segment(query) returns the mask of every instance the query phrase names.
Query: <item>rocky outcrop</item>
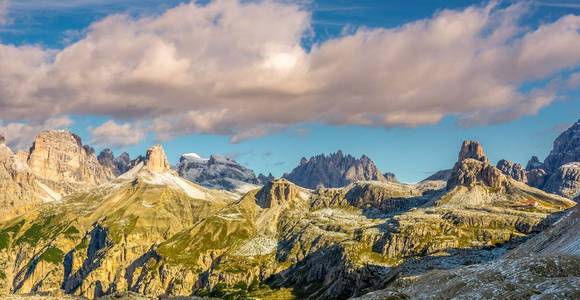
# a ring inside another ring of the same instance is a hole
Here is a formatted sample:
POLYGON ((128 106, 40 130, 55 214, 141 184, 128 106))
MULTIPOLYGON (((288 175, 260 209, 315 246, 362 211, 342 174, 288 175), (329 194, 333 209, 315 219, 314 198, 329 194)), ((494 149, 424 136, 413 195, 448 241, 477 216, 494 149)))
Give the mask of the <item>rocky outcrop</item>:
POLYGON ((544 167, 544 164, 541 162, 537 156, 532 156, 532 157, 528 162, 526 166, 526 170, 541 169, 545 168, 544 167))
POLYGON ((239 189, 244 190, 248 187, 252 187, 261 183, 252 170, 245 167, 240 164, 233 159, 217 155, 212 155, 209 159, 203 158, 194 153, 190 153, 182 155, 177 166, 178 173, 182 177, 206 187, 213 188, 224 189, 234 191, 239 189))
POLYGON ((283 179, 279 179, 267 183, 256 195, 256 200, 259 206, 263 208, 271 208, 283 205, 292 201, 298 196, 299 190, 295 185, 287 180, 283 179))
POLYGON ((542 189, 549 192, 577 199, 580 194, 580 179, 577 174, 577 165, 580 164, 580 120, 558 136, 554 142, 553 148, 548 156, 542 164, 535 155, 530 160, 526 168, 526 174, 528 178, 528 182, 531 186, 542 189))
POLYGON ((117 175, 116 167, 114 162, 115 158, 113 153, 111 149, 107 148, 103 150, 102 150, 97 157, 98 162, 103 166, 109 169, 114 173, 117 175))
POLYGON ((564 165, 560 167, 550 176, 548 180, 544 186, 544 190, 548 192, 555 193, 571 199, 579 200, 580 194, 580 162, 573 162, 564 165))
POLYGON ((166 155, 161 145, 154 145, 147 150, 146 158, 145 163, 145 167, 152 172, 158 173, 162 173, 170 171, 171 167, 169 163, 166 155))
POLYGON ((116 177, 126 172, 136 165, 139 162, 132 163, 130 156, 127 152, 123 152, 120 156, 116 157, 111 149, 106 148, 100 152, 100 153, 97 157, 100 164, 110 170, 116 177))
POLYGON ((504 174, 511 177, 512 178, 517 181, 527 183, 527 178, 526 173, 524 169, 521 164, 502 159, 502 160, 498 161, 496 167, 504 174))
POLYGON ((477 141, 464 141, 458 156, 458 161, 455 165, 447 185, 447 189, 450 190, 458 186, 472 187, 478 184, 480 184, 497 189, 503 189, 507 181, 506 178, 499 169, 490 165, 489 161, 485 155, 482 147, 477 141))
POLYGON ((480 143, 476 141, 467 140, 463 142, 462 146, 458 155, 458 162, 468 159, 472 159, 483 162, 489 162, 480 143))
POLYGON ((557 137, 553 144, 553 148, 548 156, 544 161, 544 168, 549 172, 555 172, 559 167, 571 162, 580 162, 580 120, 557 137))
POLYGON ((328 188, 343 187, 351 183, 359 181, 387 181, 378 168, 370 158, 365 155, 358 159, 350 155, 343 155, 342 151, 327 156, 322 154, 308 159, 302 158, 299 165, 290 173, 283 176, 285 178, 303 187, 312 189, 324 187, 328 188))
POLYGON ((45 184, 62 194, 68 194, 80 190, 85 190, 111 180, 114 176, 110 170, 104 167, 98 162, 97 158, 87 147, 83 147, 80 137, 67 131, 60 130, 58 131, 45 131, 40 133, 36 138, 30 150, 28 160, 28 164, 33 173, 45 184))
POLYGON ((391 172, 386 172, 388 173, 384 173, 383 176, 387 182, 392 182, 397 183, 398 181, 398 180, 395 174, 391 172))
POLYGON ((531 186, 536 188, 543 189, 545 184, 549 177, 549 175, 545 170, 541 169, 532 169, 527 171, 526 172, 526 177, 528 181, 527 183, 531 186))
POLYGON ((59 201, 61 196, 38 181, 36 177, 26 163, 19 155, 15 155, 4 143, 4 138, 0 135, 0 220, 4 220, 21 214, 41 203, 59 201))
POLYGON ((276 179, 270 172, 267 176, 261 173, 257 176, 257 178, 260 184, 266 184, 266 183, 274 180, 276 179))

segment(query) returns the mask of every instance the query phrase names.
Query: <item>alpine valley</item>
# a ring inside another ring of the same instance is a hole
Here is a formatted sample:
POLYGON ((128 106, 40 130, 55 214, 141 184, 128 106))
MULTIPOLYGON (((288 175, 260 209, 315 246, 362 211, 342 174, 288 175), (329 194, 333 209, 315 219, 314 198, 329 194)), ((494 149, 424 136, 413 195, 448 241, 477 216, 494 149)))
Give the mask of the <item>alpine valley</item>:
POLYGON ((14 152, 0 139, 0 296, 7 299, 155 299, 159 298, 288 299, 519 299, 580 299, 580 254, 579 209, 575 206, 580 194, 580 125, 579 121, 556 139, 552 152, 542 163, 536 156, 525 166, 505 160, 492 164, 478 141, 464 141, 458 148, 459 152, 456 163, 416 184, 399 183, 393 173, 383 173, 368 156, 357 158, 341 153, 304 158, 294 170, 277 179, 270 175, 259 175, 232 159, 216 155, 205 159, 194 153, 183 154, 177 166, 171 166, 161 145, 152 146, 144 155, 131 159, 126 152, 117 157, 108 148, 97 154, 76 135, 67 131, 44 131, 39 134, 28 152, 14 152))

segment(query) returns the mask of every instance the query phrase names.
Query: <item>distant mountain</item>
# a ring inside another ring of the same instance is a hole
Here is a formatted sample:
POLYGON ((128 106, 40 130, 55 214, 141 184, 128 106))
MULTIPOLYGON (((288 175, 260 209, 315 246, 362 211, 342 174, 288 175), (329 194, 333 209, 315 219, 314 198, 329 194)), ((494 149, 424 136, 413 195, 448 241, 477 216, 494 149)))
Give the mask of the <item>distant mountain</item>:
POLYGON ((515 180, 522 182, 527 183, 527 177, 526 172, 522 165, 508 160, 503 159, 499 161, 498 162, 496 166, 496 167, 506 175, 509 176, 515 180))
POLYGON ((451 169, 447 169, 445 170, 441 170, 436 172, 423 180, 421 181, 447 181, 451 175, 453 170, 451 169))
POLYGON ((176 168, 180 176, 200 185, 210 188, 224 189, 232 191, 245 192, 251 189, 256 188, 260 181, 252 170, 241 165, 233 159, 227 157, 216 155, 211 155, 210 158, 203 158, 197 154, 192 153, 182 155, 176 168))
POLYGON ((265 184, 271 181, 275 180, 275 178, 270 172, 267 176, 261 173, 257 176, 257 178, 260 184, 265 184))
POLYGON ((128 171, 133 166, 130 156, 127 152, 123 152, 120 156, 116 157, 111 149, 107 148, 100 152, 100 153, 97 157, 100 164, 107 168, 117 176, 118 176, 128 171))
MULTIPOLYGON (((329 188, 343 187, 349 184, 359 181, 381 181, 385 182, 389 181, 381 172, 372 160, 365 155, 358 159, 350 155, 344 155, 341 150, 328 156, 323 154, 309 158, 311 159, 302 158, 298 166, 291 172, 282 176, 300 186, 312 189, 324 187, 329 188)), ((394 173, 389 179, 394 181, 394 173)))
POLYGON ((553 144, 553 148, 542 164, 535 155, 531 158, 526 167, 526 175, 528 179, 528 184, 535 187, 573 199, 580 201, 580 120, 557 137, 553 144))

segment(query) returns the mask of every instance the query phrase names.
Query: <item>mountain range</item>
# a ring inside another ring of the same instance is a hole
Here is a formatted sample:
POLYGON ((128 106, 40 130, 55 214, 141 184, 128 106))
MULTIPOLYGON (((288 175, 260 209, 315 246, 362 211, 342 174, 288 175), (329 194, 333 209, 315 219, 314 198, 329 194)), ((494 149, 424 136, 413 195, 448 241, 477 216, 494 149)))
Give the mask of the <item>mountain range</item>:
POLYGON ((177 166, 171 166, 161 145, 156 145, 134 160, 126 153, 117 157, 108 149, 98 155, 77 136, 67 131, 46 131, 39 134, 28 152, 12 152, 0 137, 0 210, 0 295, 42 295, 56 297, 138 297, 147 298, 188 296, 236 299, 343 299, 472 298, 478 295, 491 299, 531 297, 544 298, 577 299, 580 293, 580 237, 578 233, 578 169, 580 153, 580 121, 556 138, 553 150, 543 162, 533 158, 526 167, 504 160, 493 166, 478 141, 463 141, 455 165, 416 184, 399 183, 391 174, 383 174, 367 155, 358 159, 340 152, 303 159, 293 171, 278 179, 256 174, 232 159, 216 155, 205 158, 193 153, 183 154, 177 166))

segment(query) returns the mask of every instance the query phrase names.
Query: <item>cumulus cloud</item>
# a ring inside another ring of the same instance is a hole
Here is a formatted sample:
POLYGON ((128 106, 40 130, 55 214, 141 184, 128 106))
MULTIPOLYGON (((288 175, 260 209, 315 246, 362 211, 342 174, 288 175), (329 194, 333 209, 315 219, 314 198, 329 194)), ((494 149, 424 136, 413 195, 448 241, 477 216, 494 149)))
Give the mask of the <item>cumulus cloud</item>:
POLYGON ((45 121, 15 122, 4 124, 0 123, 0 134, 6 138, 8 146, 14 150, 28 150, 32 144, 37 134, 41 131, 55 129, 64 129, 73 124, 73 121, 67 117, 59 117, 57 118, 51 118, 45 121))
MULTIPOLYGON (((134 119, 148 124, 160 140, 192 133, 207 133, 227 135, 235 142, 276 132, 296 124, 311 122, 373 126, 417 126, 436 123, 448 115, 458 116, 463 125, 503 122, 534 113, 553 102, 559 90, 553 83, 531 91, 522 91, 522 85, 531 81, 547 81, 563 71, 580 66, 580 16, 570 15, 532 29, 520 24, 520 20, 529 8, 521 3, 502 8, 494 4, 469 7, 462 10, 443 10, 431 17, 394 28, 359 29, 320 43, 306 51, 301 42, 312 34, 311 13, 303 6, 272 1, 244 2, 230 0, 217 0, 205 5, 191 3, 178 6, 159 15, 135 19, 125 15, 110 16, 90 26, 84 38, 57 52, 30 46, 17 47, 0 44, 0 119, 11 120, 79 114, 107 115, 117 119, 134 119)), ((112 121, 107 127, 118 125, 112 121)))
POLYGON ((111 120, 110 120, 95 128, 90 128, 91 143, 101 146, 123 147, 137 144, 144 140, 146 136, 144 130, 138 126, 129 123, 119 124, 111 120))

